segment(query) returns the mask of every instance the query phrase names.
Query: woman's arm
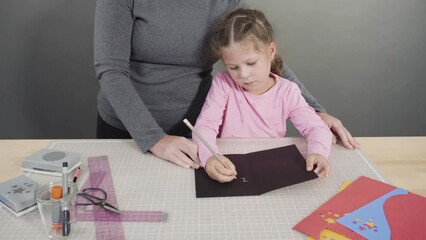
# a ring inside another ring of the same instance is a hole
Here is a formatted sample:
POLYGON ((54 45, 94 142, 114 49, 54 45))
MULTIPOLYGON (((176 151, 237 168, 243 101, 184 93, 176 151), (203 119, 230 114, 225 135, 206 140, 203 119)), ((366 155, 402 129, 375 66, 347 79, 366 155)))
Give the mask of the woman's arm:
POLYGON ((309 92, 287 65, 284 65, 283 78, 287 79, 297 84, 305 100, 308 104, 310 106, 315 110, 320 117, 331 130, 333 134, 333 144, 340 140, 343 145, 347 148, 351 149, 358 148, 359 144, 355 140, 339 119, 325 112, 325 110, 318 102, 309 92))
POLYGON ((303 97, 304 97, 306 102, 317 112, 326 112, 324 108, 319 103, 310 93, 288 66, 284 64, 283 76, 282 77, 296 83, 299 88, 301 92, 303 97))
POLYGON ((95 21, 94 44, 94 56, 96 76, 100 84, 100 90, 107 99, 109 103, 120 120, 129 132, 140 149, 144 153, 150 150, 155 155, 161 158, 175 163, 180 166, 198 168, 198 159, 196 155, 197 151, 196 145, 186 138, 166 135, 162 128, 160 127, 141 98, 130 80, 130 60, 132 45, 132 36, 134 20, 133 17, 133 0, 98 0, 96 6, 95 21))
POLYGON ((136 143, 143 152, 148 151, 150 147, 160 140, 165 134, 159 126, 138 94, 130 79, 130 61, 133 24, 132 10, 133 6, 132 1, 128 0, 119 1, 113 0, 98 0, 96 7, 94 37, 94 56, 96 76, 100 84, 100 90, 106 98, 121 121, 134 139, 136 143))

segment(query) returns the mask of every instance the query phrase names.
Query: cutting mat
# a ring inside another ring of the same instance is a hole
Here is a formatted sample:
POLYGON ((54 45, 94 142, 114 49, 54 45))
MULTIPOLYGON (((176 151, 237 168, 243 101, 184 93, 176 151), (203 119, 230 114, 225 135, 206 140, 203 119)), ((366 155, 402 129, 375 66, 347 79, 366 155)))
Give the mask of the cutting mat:
MULTIPOLYGON (((65 140, 53 142, 48 148, 81 153, 82 159, 82 175, 78 181, 80 188, 88 178, 87 158, 95 156, 108 156, 110 168, 119 209, 125 211, 160 211, 167 212, 167 222, 123 222, 120 226, 124 239, 293 239, 307 239, 304 235, 292 230, 294 225, 335 194, 345 179, 353 180, 362 175, 386 182, 382 175, 370 160, 360 150, 349 150, 339 145, 334 145, 329 159, 332 166, 332 173, 329 178, 319 179, 273 191, 259 196, 212 198, 196 199, 195 194, 194 172, 159 159, 150 154, 142 154, 133 141, 129 140, 65 140)), ((0 236, 4 239, 46 239, 38 210, 17 219, 4 209, 0 207, 0 236)), ((295 144, 305 156, 307 148, 306 140, 299 138, 279 138, 277 139, 256 139, 220 140, 219 147, 223 153, 245 153, 295 144)), ((80 222, 76 229, 75 239, 108 239, 108 236, 98 234, 102 229, 96 229, 94 222, 80 222)), ((59 178, 33 174, 26 174, 31 178, 40 183, 48 182, 59 178)))

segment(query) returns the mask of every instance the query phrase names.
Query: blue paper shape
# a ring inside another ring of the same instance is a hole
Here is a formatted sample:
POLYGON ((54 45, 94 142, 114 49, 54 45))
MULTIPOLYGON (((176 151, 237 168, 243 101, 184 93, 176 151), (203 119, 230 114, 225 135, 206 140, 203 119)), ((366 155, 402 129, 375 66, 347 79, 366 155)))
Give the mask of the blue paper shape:
POLYGON ((336 220, 339 223, 350 229, 369 240, 387 240, 391 238, 391 230, 390 228, 384 212, 384 202, 390 198, 397 195, 403 195, 408 194, 408 191, 400 188, 396 188, 396 189, 386 194, 362 207, 336 220))

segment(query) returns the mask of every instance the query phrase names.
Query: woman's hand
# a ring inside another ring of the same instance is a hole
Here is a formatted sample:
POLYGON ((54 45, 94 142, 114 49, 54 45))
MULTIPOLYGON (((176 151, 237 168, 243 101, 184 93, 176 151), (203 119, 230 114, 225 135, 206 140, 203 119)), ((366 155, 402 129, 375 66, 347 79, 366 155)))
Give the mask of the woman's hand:
POLYGON ((235 167, 235 166, 229 159, 224 156, 219 156, 221 157, 221 161, 220 161, 213 156, 211 156, 207 161, 205 166, 205 170, 206 172, 212 179, 217 181, 221 183, 229 182, 233 180, 237 174, 235 167))
POLYGON ((326 158, 321 155, 316 153, 311 153, 313 154, 309 154, 306 160, 306 166, 307 171, 312 171, 314 169, 315 173, 321 177, 328 177, 331 171, 331 167, 329 163, 326 158), (314 167, 314 166, 315 164, 316 166, 315 170, 314 167))
POLYGON ((176 164, 182 167, 187 168, 191 168, 198 169, 200 166, 200 161, 197 154, 198 146, 187 138, 178 136, 166 135, 150 149, 153 154, 158 157, 176 164))
POLYGON ((349 131, 345 128, 340 120, 326 113, 317 113, 320 117, 330 129, 332 131, 333 135, 333 143, 336 143, 338 139, 343 145, 344 146, 349 149, 354 149, 359 148, 359 145, 352 136, 349 131))

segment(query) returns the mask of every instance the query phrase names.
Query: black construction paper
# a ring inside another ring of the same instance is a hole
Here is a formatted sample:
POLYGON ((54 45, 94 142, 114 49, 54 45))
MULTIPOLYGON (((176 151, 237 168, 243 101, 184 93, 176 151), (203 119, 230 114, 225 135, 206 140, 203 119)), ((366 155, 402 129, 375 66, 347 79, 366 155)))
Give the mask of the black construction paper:
POLYGON ((236 179, 228 183, 220 183, 212 179, 208 176, 203 168, 195 170, 196 198, 209 197, 242 196, 258 195, 284 187, 314 179, 319 177, 312 171, 306 171, 306 162, 295 144, 288 146, 266 150, 244 154, 229 154, 225 155, 233 162, 236 167, 238 175, 236 179))

